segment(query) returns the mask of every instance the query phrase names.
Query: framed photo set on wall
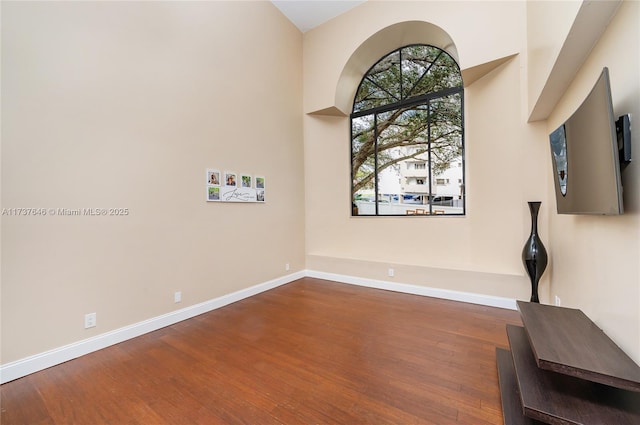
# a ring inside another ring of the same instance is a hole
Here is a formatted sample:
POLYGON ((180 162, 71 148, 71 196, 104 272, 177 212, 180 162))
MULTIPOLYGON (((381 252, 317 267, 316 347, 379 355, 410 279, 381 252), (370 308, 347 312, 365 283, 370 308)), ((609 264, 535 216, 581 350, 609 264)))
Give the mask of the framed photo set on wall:
POLYGON ((265 176, 257 176, 247 173, 238 173, 231 171, 226 171, 222 172, 218 169, 212 168, 206 168, 206 200, 212 202, 258 203, 265 203, 265 176))

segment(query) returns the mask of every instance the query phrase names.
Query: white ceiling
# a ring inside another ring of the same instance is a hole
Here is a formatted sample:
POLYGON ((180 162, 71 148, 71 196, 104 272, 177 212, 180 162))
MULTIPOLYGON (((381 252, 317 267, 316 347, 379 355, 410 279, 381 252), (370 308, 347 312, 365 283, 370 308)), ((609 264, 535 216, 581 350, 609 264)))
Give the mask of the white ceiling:
POLYGON ((362 3, 367 0, 271 0, 274 5, 293 23, 303 32, 307 31, 337 16, 362 3))

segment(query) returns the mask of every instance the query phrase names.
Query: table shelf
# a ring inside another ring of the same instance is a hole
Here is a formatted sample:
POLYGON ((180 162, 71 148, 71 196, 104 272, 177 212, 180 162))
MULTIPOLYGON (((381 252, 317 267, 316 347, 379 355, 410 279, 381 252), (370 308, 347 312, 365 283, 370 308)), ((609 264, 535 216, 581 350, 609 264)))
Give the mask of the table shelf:
POLYGON ((506 325, 510 351, 496 348, 496 356, 505 425, 562 424, 599 425, 603 424, 640 425, 640 368, 580 310, 518 301, 518 306, 524 327, 506 325))

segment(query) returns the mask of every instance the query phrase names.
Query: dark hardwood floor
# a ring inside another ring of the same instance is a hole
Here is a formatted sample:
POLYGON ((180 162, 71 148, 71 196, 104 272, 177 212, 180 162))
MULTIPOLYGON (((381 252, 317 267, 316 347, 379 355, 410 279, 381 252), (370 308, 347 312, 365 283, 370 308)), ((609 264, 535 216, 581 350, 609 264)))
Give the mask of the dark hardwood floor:
POLYGON ((145 424, 347 424, 474 424, 503 424, 496 366, 495 346, 508 348, 505 324, 521 324, 518 312, 348 285, 306 277, 242 301, 5 384, 0 387, 0 424, 145 424))

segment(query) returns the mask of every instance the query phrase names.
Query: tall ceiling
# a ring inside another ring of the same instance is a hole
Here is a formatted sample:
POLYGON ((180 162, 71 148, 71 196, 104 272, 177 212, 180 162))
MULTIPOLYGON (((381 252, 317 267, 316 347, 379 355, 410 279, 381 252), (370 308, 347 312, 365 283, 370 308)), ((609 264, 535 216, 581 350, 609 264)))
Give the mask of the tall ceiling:
POLYGON ((367 0, 271 0, 274 5, 295 25, 303 32, 307 31, 345 12, 362 3, 367 0))

